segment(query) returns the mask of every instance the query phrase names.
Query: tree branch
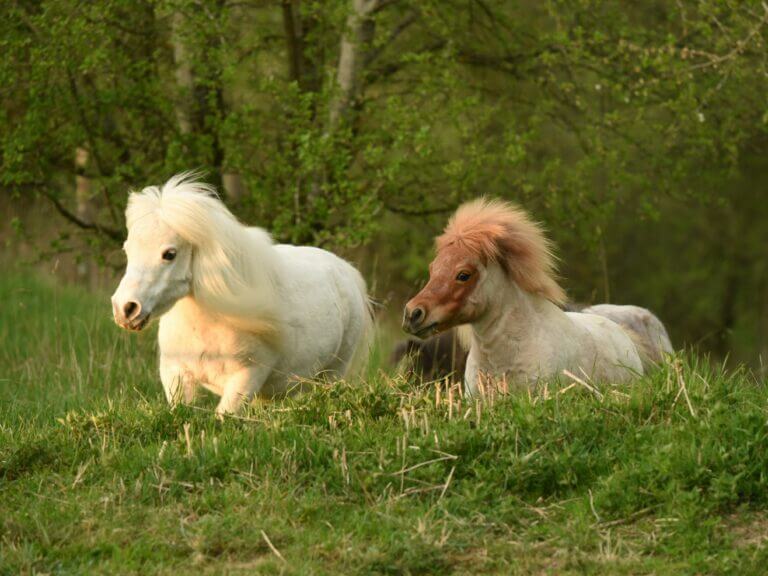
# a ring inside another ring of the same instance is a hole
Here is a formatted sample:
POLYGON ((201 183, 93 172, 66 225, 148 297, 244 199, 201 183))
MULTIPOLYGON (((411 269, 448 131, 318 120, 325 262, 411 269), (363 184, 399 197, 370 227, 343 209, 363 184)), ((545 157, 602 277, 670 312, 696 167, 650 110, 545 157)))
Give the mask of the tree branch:
MULTIPOLYGON (((409 62, 399 60, 395 62, 391 62, 384 66, 372 71, 369 77, 370 83, 374 83, 381 80, 387 79, 397 73, 405 67, 409 62)), ((441 39, 413 53, 415 54, 424 54, 437 52, 446 46, 446 41, 441 39)))
POLYGON ((408 216, 425 216, 450 213, 455 210, 455 206, 426 209, 413 209, 389 204, 385 202, 384 205, 385 209, 393 213, 408 216))
MULTIPOLYGON (((66 74, 70 87, 72 97, 90 148, 89 152, 91 153, 95 162, 99 174, 104 175, 107 173, 96 143, 96 137, 87 116, 85 108, 82 101, 76 79, 70 67, 66 67, 66 74)), ((102 185, 101 189, 103 198, 113 222, 116 223, 118 219, 116 211, 111 198, 106 189, 102 185)))
POLYGON ((369 51, 364 60, 363 67, 366 68, 377 59, 378 59, 385 50, 409 27, 418 19, 419 15, 415 10, 405 17, 392 31, 385 42, 373 49, 369 51))
POLYGON ((374 14, 379 12, 391 5, 398 3, 401 0, 373 0, 369 9, 371 14, 374 14))
POLYGON ((93 230, 103 235, 116 242, 122 242, 125 237, 122 231, 103 226, 97 223, 92 223, 84 221, 75 214, 66 208, 55 196, 48 192, 43 190, 42 195, 48 199, 62 216, 70 222, 80 228, 86 230, 93 230))

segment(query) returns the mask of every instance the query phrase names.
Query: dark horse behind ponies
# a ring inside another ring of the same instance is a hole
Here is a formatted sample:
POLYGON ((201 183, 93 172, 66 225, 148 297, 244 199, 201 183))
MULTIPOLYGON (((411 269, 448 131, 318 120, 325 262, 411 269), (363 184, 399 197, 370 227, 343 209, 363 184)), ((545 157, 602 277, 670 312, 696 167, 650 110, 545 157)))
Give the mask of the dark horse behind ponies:
POLYGON ((412 338, 399 342, 395 347, 391 356, 391 362, 400 370, 414 375, 422 382, 440 381, 448 379, 452 382, 462 382, 466 365, 467 351, 460 343, 456 329, 452 329, 423 340, 412 338))

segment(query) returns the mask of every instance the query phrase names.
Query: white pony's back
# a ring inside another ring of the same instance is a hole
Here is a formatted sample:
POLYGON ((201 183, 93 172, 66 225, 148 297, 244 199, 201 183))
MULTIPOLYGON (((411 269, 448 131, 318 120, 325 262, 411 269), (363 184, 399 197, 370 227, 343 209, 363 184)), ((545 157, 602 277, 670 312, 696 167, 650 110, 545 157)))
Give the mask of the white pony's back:
MULTIPOLYGON (((365 282, 358 270, 346 261, 332 253, 315 247, 284 245, 276 245, 275 250, 280 256, 282 273, 290 282, 292 289, 283 293, 282 300, 288 307, 283 313, 286 326, 301 326, 301 340, 305 343, 312 340, 322 351, 312 351, 311 356, 326 358, 327 362, 322 365, 313 366, 305 365, 303 371, 342 376, 347 374, 357 353, 366 354, 372 330, 372 321, 365 282), (338 339, 327 337, 338 331, 338 339)), ((306 350, 291 349, 291 363, 304 365, 306 350)))

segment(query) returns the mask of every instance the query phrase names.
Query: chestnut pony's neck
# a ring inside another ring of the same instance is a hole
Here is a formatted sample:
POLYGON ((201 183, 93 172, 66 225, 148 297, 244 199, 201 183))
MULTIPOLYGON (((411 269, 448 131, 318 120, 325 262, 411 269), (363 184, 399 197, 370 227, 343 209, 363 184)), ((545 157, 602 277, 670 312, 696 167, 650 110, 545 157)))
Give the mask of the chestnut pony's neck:
POLYGON ((542 296, 527 292, 510 280, 498 264, 489 264, 486 270, 486 279, 478 291, 477 297, 484 299, 483 312, 471 325, 476 336, 483 340, 493 337, 502 331, 506 338, 512 337, 516 340, 522 340, 546 320, 552 310, 563 313, 557 306, 542 296))
POLYGON ((558 338, 568 328, 566 315, 560 308, 542 296, 529 293, 510 281, 499 265, 491 263, 485 270, 486 278, 476 297, 484 299, 484 313, 471 323, 471 354, 479 369, 492 373, 529 373, 539 360, 539 354, 546 352, 553 337, 558 338))

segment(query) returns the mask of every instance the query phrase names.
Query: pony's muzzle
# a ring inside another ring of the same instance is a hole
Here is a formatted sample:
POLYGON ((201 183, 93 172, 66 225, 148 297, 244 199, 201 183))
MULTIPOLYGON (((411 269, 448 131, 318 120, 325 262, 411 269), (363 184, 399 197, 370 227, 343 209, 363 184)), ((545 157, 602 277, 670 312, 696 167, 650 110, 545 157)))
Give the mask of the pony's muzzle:
POLYGON ((402 326, 405 331, 413 334, 417 334, 423 326, 423 324, 427 316, 426 310, 420 305, 411 307, 407 304, 404 311, 404 314, 402 326))
POLYGON ((144 327, 148 319, 148 314, 143 313, 141 303, 132 300, 122 303, 118 302, 113 296, 112 301, 113 315, 116 323, 123 328, 134 330, 139 330, 144 327))

